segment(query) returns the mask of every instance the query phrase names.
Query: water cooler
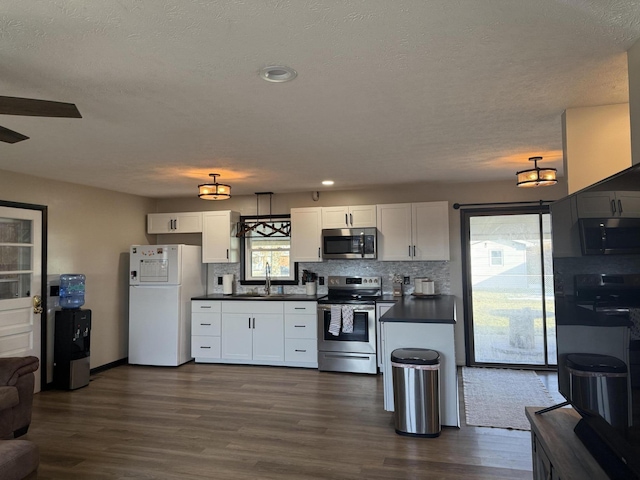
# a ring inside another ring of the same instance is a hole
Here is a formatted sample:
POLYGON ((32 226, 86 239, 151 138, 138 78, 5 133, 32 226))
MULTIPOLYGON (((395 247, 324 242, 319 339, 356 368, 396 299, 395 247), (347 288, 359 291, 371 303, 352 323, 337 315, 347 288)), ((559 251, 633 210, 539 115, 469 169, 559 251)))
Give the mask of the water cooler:
POLYGON ((80 388, 89 384, 90 376, 90 350, 91 310, 79 308, 84 304, 84 275, 67 274, 60 276, 60 303, 61 309, 55 311, 54 354, 53 383, 56 388, 72 390, 80 388))

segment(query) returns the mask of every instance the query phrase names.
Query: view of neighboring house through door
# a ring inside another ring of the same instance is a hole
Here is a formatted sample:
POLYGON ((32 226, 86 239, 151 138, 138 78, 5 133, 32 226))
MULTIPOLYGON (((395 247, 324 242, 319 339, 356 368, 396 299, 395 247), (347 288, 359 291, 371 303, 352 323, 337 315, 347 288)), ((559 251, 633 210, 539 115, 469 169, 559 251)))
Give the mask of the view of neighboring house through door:
MULTIPOLYGON (((0 206, 0 357, 7 357, 32 355, 41 358, 41 318, 40 311, 42 299, 42 219, 43 213, 41 209, 19 208, 0 206)), ((36 391, 40 390, 41 380, 41 367, 36 373, 36 391)))
POLYGON ((547 205, 537 205, 532 207, 489 209, 470 209, 462 211, 463 244, 464 256, 466 339, 468 363, 475 366, 490 365, 547 368, 556 365, 555 329, 550 217, 547 205))

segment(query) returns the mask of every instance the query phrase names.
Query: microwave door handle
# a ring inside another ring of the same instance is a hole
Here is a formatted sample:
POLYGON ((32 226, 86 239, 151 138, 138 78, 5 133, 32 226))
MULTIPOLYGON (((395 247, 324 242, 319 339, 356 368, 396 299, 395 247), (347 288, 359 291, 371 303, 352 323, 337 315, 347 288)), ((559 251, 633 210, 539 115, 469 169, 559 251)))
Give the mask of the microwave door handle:
POLYGON ((607 244, 607 237, 605 225, 602 223, 600 223, 600 228, 601 248, 601 253, 605 253, 606 248, 607 244))

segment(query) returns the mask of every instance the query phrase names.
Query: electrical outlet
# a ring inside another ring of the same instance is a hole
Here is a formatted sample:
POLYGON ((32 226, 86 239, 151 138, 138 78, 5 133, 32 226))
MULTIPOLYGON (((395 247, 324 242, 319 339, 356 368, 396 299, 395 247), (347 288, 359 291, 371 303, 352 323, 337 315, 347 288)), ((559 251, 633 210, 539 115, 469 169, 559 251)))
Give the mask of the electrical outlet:
POLYGON ((217 284, 219 285, 223 285, 223 278, 222 276, 218 276, 217 279, 217 284))
POLYGON ((403 278, 403 282, 405 285, 409 285, 410 283, 410 277, 408 276, 404 276, 403 278))
POLYGON ((319 278, 318 276, 318 281, 319 285, 323 285, 325 284, 325 280, 324 276, 320 276, 319 278))

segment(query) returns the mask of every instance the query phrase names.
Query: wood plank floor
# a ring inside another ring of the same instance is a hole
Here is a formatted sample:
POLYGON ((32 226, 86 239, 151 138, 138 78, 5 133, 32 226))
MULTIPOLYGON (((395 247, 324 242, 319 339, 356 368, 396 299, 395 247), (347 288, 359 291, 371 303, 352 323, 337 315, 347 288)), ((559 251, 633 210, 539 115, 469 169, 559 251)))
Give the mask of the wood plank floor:
POLYGON ((477 427, 445 428, 438 439, 411 438, 394 434, 392 413, 383 411, 382 377, 287 368, 196 364, 192 362, 177 368, 120 366, 92 376, 90 386, 74 391, 44 391, 35 396, 32 425, 25 438, 39 444, 41 457, 38 479, 292 479, 531 479, 530 432, 477 427))

